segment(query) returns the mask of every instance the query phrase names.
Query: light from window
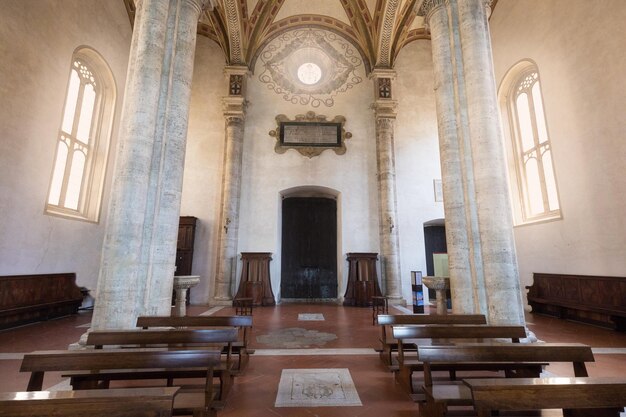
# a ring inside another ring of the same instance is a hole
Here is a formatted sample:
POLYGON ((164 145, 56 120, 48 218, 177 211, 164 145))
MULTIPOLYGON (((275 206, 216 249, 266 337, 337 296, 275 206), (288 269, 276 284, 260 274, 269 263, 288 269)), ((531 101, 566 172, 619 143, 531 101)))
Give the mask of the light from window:
POLYGON ((544 109, 539 74, 535 66, 526 66, 509 85, 508 106, 509 119, 514 147, 513 145, 517 168, 517 188, 522 198, 520 207, 521 217, 521 222, 528 222, 560 216, 559 202, 551 150, 544 109))
POLYGON ((94 221, 98 220, 109 141, 114 102, 113 78, 107 65, 96 52, 88 48, 83 48, 74 54, 71 65, 69 79, 60 131, 58 136, 56 154, 46 208, 46 212, 94 221))
POLYGON ((312 85, 317 83, 321 78, 322 74, 321 69, 318 65, 314 63, 309 62, 303 64, 298 68, 297 73, 298 79, 303 83, 307 85, 312 85))

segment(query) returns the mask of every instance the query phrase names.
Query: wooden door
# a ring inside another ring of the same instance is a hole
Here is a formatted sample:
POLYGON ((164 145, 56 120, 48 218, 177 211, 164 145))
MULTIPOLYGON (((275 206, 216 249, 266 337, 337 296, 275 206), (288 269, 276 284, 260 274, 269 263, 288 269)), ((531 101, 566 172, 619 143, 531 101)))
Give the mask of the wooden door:
POLYGON ((282 226, 281 287, 281 297, 289 299, 320 299, 337 297, 337 207, 336 200, 329 198, 305 197, 293 197, 283 199, 282 226))

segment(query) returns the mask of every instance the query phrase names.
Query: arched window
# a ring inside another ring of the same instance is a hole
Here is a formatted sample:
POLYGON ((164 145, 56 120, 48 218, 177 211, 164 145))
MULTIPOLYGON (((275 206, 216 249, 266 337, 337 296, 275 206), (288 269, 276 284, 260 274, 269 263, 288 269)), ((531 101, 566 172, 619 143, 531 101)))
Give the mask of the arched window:
POLYGON ((115 86, 112 74, 107 64, 98 53, 89 48, 81 47, 74 52, 70 67, 69 78, 61 124, 58 136, 54 164, 46 208, 47 213, 98 222, 99 216, 115 103, 115 86))
POLYGON ((507 147, 510 151, 511 161, 510 165, 514 166, 516 180, 512 185, 512 189, 517 191, 520 201, 514 201, 516 223, 521 224, 547 219, 560 218, 560 207, 552 156, 552 150, 544 110, 539 71, 534 63, 524 61, 510 70, 500 90, 500 100, 506 112, 504 123, 505 129, 510 132, 511 144, 507 147))

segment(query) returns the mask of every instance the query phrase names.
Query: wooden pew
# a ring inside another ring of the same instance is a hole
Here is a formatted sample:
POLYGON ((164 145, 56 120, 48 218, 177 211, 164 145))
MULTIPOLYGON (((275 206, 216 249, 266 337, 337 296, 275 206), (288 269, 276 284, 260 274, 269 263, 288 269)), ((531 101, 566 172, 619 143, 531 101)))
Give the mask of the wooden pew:
POLYGON ((156 380, 165 380, 169 383, 175 379, 204 379, 203 386, 199 390, 197 385, 188 387, 182 385, 174 400, 174 414, 191 414, 195 412, 208 416, 215 415, 216 409, 222 407, 223 403, 217 400, 219 394, 213 385, 214 369, 221 364, 220 350, 175 350, 153 349, 109 349, 111 350, 42 351, 25 354, 19 372, 32 372, 26 391, 41 391, 45 372, 58 372, 77 371, 68 375, 72 387, 77 390, 99 388, 108 388, 111 381, 150 380, 151 384, 156 380), (198 393, 202 393, 200 402, 197 398, 188 398, 198 393))
POLYGON ((162 316, 142 316, 137 318, 137 326, 145 329, 157 327, 196 328, 235 327, 239 329, 239 340, 231 344, 232 352, 235 356, 236 362, 232 370, 234 375, 242 373, 245 369, 249 360, 249 355, 254 353, 254 350, 249 348, 249 336, 253 323, 253 319, 251 315, 248 316, 184 316, 180 317, 162 316))
MULTIPOLYGON (((415 314, 411 315, 396 315, 380 314, 377 319, 378 323, 381 327, 381 348, 380 357, 383 363, 393 371, 398 370, 398 364, 394 363, 392 354, 398 351, 398 342, 391 336, 391 327, 396 326, 419 325, 430 325, 443 324, 450 325, 467 324, 482 325, 486 324, 486 317, 480 314, 464 315, 458 315, 454 314, 446 315, 415 314)), ((403 348, 405 352, 408 350, 416 350, 415 344, 406 344, 403 348)))
POLYGON ((449 406, 470 406, 473 404, 470 388, 458 381, 450 381, 434 384, 432 372, 436 370, 447 369, 453 369, 457 371, 470 370, 474 371, 483 370, 504 370, 507 377, 536 377, 541 372, 542 364, 556 362, 569 362, 573 365, 575 377, 588 377, 585 362, 595 361, 590 346, 579 344, 536 343, 532 344, 501 343, 489 345, 483 344, 476 344, 437 346, 418 346, 418 356, 423 361, 425 402, 420 403, 420 414, 429 417, 445 416, 449 406))
POLYGON ((595 378, 577 377, 573 378, 552 377, 548 378, 511 378, 469 379, 463 381, 471 390, 474 405, 479 417, 492 417, 492 411, 553 409, 557 408, 564 409, 565 417, 619 417, 621 409, 626 406, 626 378, 595 378))
MULTIPOLYGON (((413 372, 423 370, 423 364, 421 359, 418 354, 414 357, 406 357, 403 347, 407 345, 406 339, 447 339, 437 343, 446 343, 461 342, 465 339, 511 339, 512 342, 517 342, 526 336, 524 327, 520 326, 494 326, 472 325, 429 325, 427 326, 393 326, 392 331, 393 338, 398 340, 398 357, 399 369, 396 373, 396 379, 412 394, 417 392, 413 387, 412 378, 413 372)), ((423 400, 422 395, 412 397, 416 400, 423 400)), ((451 376, 454 379, 454 372, 452 369, 451 376)))
POLYGON ((180 389, 176 387, 139 388, 81 391, 59 391, 55 392, 45 391, 0 393, 0 417, 86 417, 171 417, 174 395, 180 389))
POLYGON ((89 333, 86 343, 87 346, 93 346, 97 349, 101 349, 105 346, 118 347, 137 347, 144 348, 165 346, 169 348, 188 349, 196 347, 223 348, 226 352, 226 362, 214 370, 215 377, 219 377, 221 389, 219 399, 225 400, 233 383, 231 352, 231 345, 238 340, 238 331, 234 328, 223 328, 221 329, 187 329, 157 330, 128 330, 106 331, 94 331, 89 333))
POLYGON ((0 276, 0 330, 18 326, 29 323, 72 314, 76 314, 82 302, 83 298, 80 288, 76 284, 76 273, 59 273, 57 274, 45 274, 0 276))

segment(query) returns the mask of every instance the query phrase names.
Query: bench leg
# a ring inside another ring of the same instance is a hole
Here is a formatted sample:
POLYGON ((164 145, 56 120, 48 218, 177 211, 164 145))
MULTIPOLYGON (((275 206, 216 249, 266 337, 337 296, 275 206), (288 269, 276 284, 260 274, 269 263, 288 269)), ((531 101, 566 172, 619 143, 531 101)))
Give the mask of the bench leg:
POLYGON ((419 403, 419 417, 445 417, 447 409, 447 407, 445 403, 429 401, 419 403))
POLYGON ((410 393, 415 393, 413 388, 412 377, 412 370, 406 367, 400 366, 399 370, 395 374, 396 381, 406 389, 410 393))

